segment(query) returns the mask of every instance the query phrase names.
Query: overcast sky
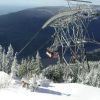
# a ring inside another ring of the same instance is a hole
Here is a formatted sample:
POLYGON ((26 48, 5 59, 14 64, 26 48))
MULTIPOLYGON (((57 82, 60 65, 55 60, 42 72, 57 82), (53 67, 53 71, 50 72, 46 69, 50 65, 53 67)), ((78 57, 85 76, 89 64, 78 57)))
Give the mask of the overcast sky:
MULTIPOLYGON (((66 1, 64 0, 0 0, 0 4, 3 5, 17 5, 15 6, 20 5, 22 5, 25 6, 23 5, 28 6, 63 6, 67 5, 66 1)), ((95 4, 100 5, 100 0, 88 0, 90 1, 94 2, 92 3, 95 4)))

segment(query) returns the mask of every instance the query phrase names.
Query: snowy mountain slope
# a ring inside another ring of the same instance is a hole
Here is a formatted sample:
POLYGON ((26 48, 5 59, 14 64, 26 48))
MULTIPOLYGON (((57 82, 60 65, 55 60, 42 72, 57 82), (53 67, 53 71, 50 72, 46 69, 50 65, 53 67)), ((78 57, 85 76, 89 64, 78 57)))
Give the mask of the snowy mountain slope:
POLYGON ((29 92, 31 91, 27 89, 21 87, 21 84, 15 83, 14 85, 9 88, 1 89, 0 92, 0 100, 23 100, 21 99, 26 100, 38 100, 42 99, 43 100, 48 100, 46 99, 51 100, 51 99, 56 100, 100 100, 100 89, 98 88, 93 87, 89 86, 81 85, 83 84, 69 83, 71 84, 63 83, 60 84, 56 83, 51 83, 50 87, 40 87, 36 90, 38 91, 33 92, 29 92))

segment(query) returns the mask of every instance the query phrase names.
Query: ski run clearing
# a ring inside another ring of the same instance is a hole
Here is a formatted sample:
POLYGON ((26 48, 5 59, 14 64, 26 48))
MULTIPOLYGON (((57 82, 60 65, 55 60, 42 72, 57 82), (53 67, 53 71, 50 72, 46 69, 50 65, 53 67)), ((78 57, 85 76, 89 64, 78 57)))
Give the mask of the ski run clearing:
POLYGON ((6 88, 0 89, 0 100, 41 100, 39 99, 46 100, 100 100, 100 88, 96 88, 91 86, 87 86, 82 84, 72 83, 51 83, 49 87, 41 87, 41 86, 34 92, 32 92, 28 89, 22 88, 21 83, 20 85, 20 81, 14 80, 12 80, 13 85, 12 85, 8 88, 6 88))

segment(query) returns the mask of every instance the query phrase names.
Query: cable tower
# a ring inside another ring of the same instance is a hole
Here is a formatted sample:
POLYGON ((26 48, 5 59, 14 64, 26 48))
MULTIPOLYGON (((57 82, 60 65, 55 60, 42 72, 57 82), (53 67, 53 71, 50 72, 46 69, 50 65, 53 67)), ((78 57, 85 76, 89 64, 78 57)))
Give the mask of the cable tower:
POLYGON ((49 26, 50 28, 51 26, 54 30, 55 31, 52 37, 54 40, 53 45, 52 43, 51 47, 47 48, 47 50, 46 54, 51 58, 55 58, 60 57, 60 61, 63 62, 65 62, 67 65, 70 64, 78 62, 83 63, 86 61, 86 57, 85 44, 92 41, 89 38, 88 32, 87 29, 88 25, 91 20, 89 19, 93 19, 95 14, 94 14, 90 5, 91 2, 90 1, 76 0, 65 0, 68 2, 69 8, 68 10, 68 8, 57 14, 48 20, 42 27, 42 29, 43 29, 49 26), (77 2, 84 3, 86 4, 79 4, 73 7, 70 6, 70 5, 72 1, 77 2), (58 53, 58 49, 60 48, 60 53, 58 53))

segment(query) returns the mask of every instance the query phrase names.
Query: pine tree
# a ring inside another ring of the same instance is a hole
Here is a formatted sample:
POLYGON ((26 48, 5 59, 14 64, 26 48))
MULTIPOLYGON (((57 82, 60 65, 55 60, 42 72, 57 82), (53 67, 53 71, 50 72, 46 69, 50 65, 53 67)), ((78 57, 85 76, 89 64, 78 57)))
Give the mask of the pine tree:
POLYGON ((23 59, 18 69, 18 75, 21 79, 22 77, 27 75, 27 63, 26 59, 23 59))
POLYGON ((2 71, 2 63, 3 59, 2 61, 3 55, 3 49, 1 45, 0 46, 0 71, 2 71))
POLYGON ((34 69, 35 71, 34 63, 35 61, 33 57, 32 57, 29 63, 28 62, 29 67, 28 65, 28 69, 30 76, 31 78, 35 72, 34 69))
POLYGON ((14 58, 13 56, 14 52, 12 47, 10 43, 10 47, 9 45, 8 50, 6 57, 6 61, 7 65, 6 68, 7 66, 6 71, 8 74, 11 72, 12 63, 14 58))
POLYGON ((36 72, 36 74, 40 74, 42 69, 43 69, 43 64, 42 66, 41 58, 39 52, 40 51, 37 51, 36 58, 34 64, 36 72))
POLYGON ((42 67, 43 68, 41 61, 41 56, 40 58, 39 52, 37 52, 36 57, 36 58, 35 60, 32 56, 31 60, 30 58, 24 60, 23 59, 18 71, 19 75, 19 77, 23 78, 21 77, 25 76, 28 77, 28 78, 33 76, 33 74, 39 75, 41 72, 42 67))
POLYGON ((6 72, 7 68, 6 70, 7 63, 6 65, 6 55, 5 50, 3 50, 2 63, 2 71, 6 72))
POLYGON ((11 71, 11 75, 13 78, 17 78, 16 77, 18 74, 18 70, 19 66, 17 60, 17 53, 15 53, 15 56, 12 64, 11 71))
POLYGON ((43 67, 40 54, 39 55, 39 51, 37 51, 36 57, 36 61, 40 69, 43 69, 43 67))
POLYGON ((35 59, 32 57, 31 62, 30 60, 27 62, 28 66, 27 65, 28 73, 31 77, 32 75, 33 77, 33 74, 39 75, 41 72, 42 67, 43 68, 41 61, 41 58, 38 51, 37 52, 35 59))

